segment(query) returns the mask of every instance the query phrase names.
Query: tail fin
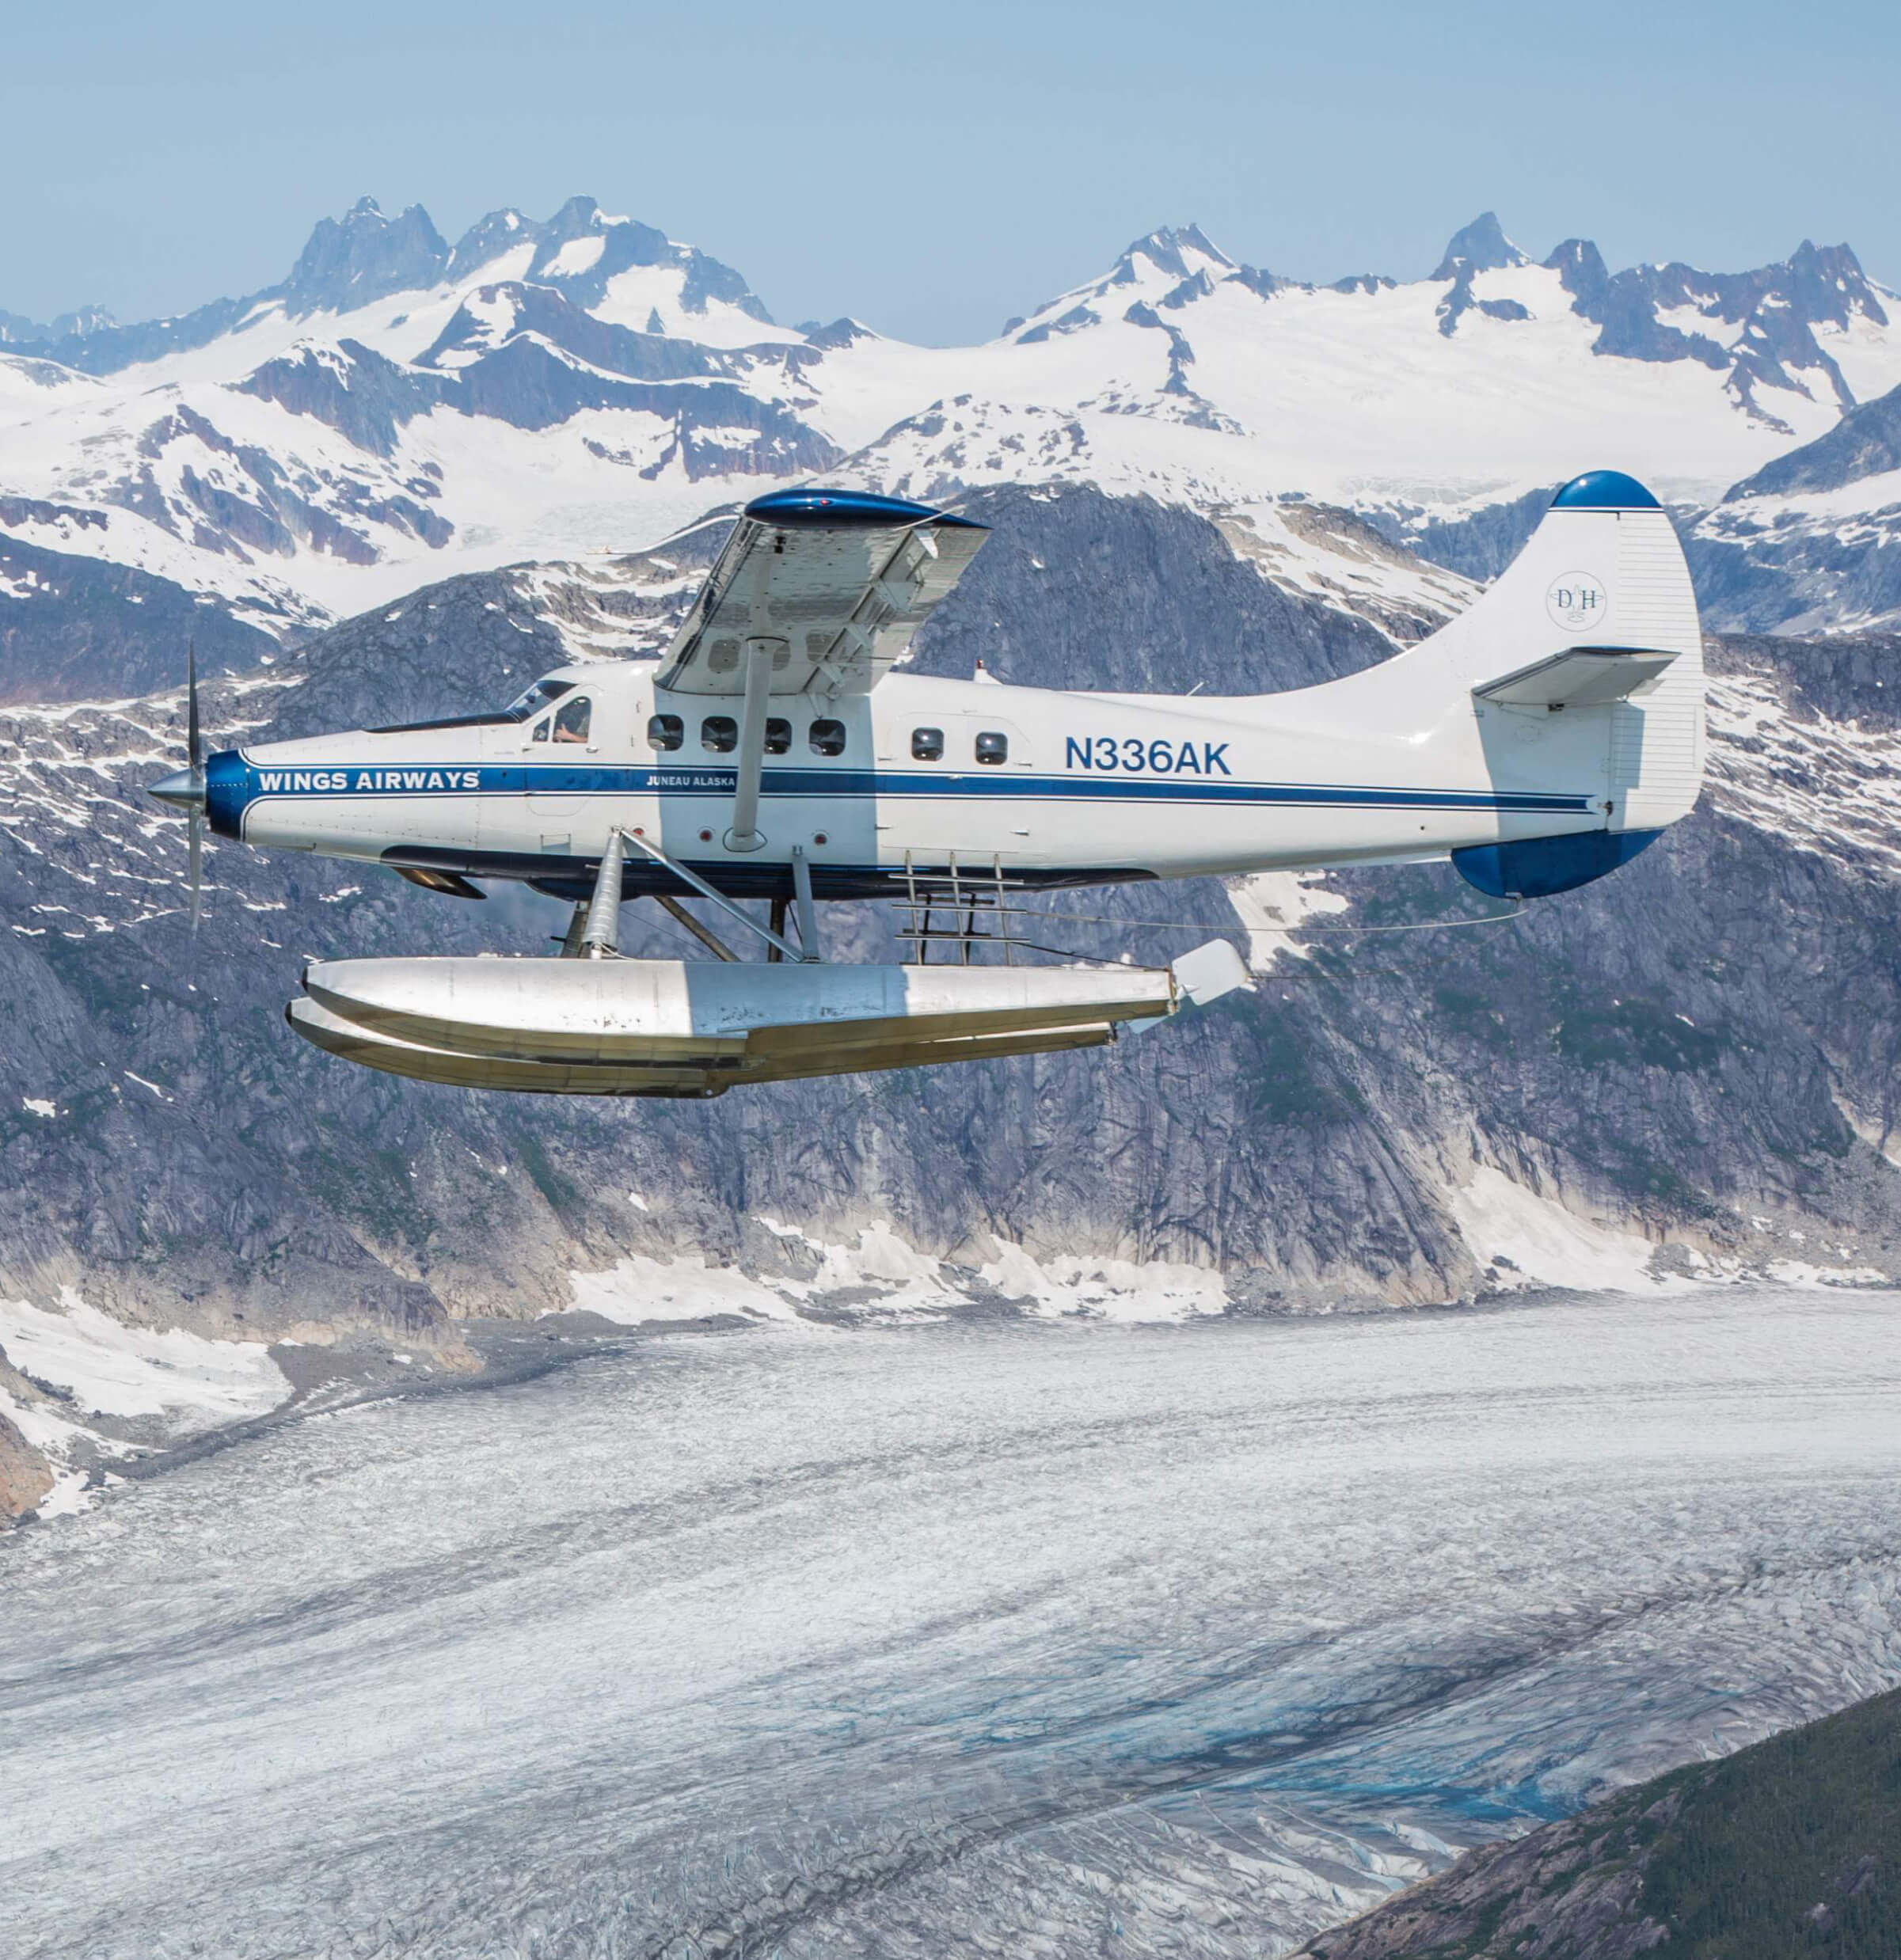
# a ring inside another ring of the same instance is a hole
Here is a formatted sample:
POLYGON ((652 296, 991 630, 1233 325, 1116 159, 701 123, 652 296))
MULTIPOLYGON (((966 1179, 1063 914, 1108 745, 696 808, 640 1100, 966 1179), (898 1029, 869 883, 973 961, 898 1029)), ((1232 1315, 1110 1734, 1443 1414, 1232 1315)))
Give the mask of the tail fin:
MULTIPOLYGON (((1470 693, 1493 722, 1563 711, 1568 746, 1603 739, 1608 751, 1605 824, 1595 848, 1578 836, 1542 868, 1534 838, 1454 854, 1458 869, 1481 888, 1505 891, 1564 889, 1628 860, 1663 827, 1687 815, 1697 802, 1704 770, 1704 678, 1700 625, 1687 565, 1668 516, 1647 489, 1622 473, 1596 470, 1565 484, 1519 556, 1469 610, 1391 664, 1407 667, 1409 681, 1443 697, 1448 682, 1470 693)), ((1498 745, 1499 766, 1510 769, 1513 750, 1498 745)))

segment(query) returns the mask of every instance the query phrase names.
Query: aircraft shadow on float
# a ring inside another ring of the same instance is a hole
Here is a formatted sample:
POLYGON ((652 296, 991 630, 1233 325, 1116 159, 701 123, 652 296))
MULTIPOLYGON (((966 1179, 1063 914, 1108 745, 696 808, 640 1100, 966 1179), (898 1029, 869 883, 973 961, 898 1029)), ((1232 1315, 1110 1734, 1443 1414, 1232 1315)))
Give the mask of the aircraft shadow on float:
POLYGON ((1446 860, 1488 895, 1517 900, 1566 891, 1624 864, 1694 807, 1703 776, 1703 677, 1697 609, 1682 553, 1665 511, 1629 477, 1599 470, 1568 483, 1518 559, 1465 614, 1374 668, 1283 693, 1223 698, 1066 692, 892 671, 975 555, 985 528, 919 504, 846 490, 778 491, 747 505, 666 655, 557 668, 504 710, 201 754, 195 670, 189 678, 188 767, 151 788, 189 818, 194 924, 201 825, 229 840, 385 865, 428 889, 479 899, 481 880, 516 879, 575 905, 558 957, 366 959, 312 964, 287 1017, 300 1035, 334 1054, 398 1074, 480 1088, 706 1097, 737 1084, 1096 1046, 1249 982, 1235 948, 1216 939, 1164 966, 1044 963, 1025 930, 1036 895, 1115 882, 1446 860), (896 964, 832 964, 822 957, 818 905, 867 898, 896 901, 911 956, 896 964), (650 896, 707 948, 705 961, 626 959, 618 953, 620 905, 650 896), (764 961, 736 957, 736 931, 764 941, 764 961))

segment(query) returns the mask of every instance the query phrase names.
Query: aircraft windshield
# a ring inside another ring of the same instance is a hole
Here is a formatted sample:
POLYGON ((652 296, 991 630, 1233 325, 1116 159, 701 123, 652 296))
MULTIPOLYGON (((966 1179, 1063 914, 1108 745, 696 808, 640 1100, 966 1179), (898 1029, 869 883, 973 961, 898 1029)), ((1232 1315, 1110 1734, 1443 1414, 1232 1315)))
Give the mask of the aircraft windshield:
POLYGON ((517 722, 526 721, 554 701, 572 691, 576 683, 551 678, 538 680, 502 712, 505 719, 517 722))

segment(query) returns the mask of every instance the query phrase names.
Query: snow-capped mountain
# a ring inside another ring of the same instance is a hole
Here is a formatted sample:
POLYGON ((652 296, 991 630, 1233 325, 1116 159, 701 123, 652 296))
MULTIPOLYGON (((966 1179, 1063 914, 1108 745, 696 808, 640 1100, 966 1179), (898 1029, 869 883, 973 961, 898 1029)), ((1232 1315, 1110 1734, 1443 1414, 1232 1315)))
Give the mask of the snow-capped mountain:
POLYGON ((1686 541, 1708 610, 1720 621, 1781 632, 1835 632, 1894 625, 1901 613, 1901 388, 1850 408, 1827 433, 1773 462, 1735 486, 1701 518, 1686 541))
POLYGON ((1456 234, 1431 278, 1404 283, 1369 274, 1315 287, 1234 262, 1194 226, 1139 238, 1109 269, 972 348, 907 346, 850 320, 807 330, 778 326, 737 272, 580 197, 542 223, 504 210, 448 245, 419 206, 390 218, 369 200, 321 224, 280 285, 174 318, 124 327, 90 310, 40 330, 10 314, 0 351, 0 606, 42 642, 71 640, 74 596, 119 607, 121 631, 196 617, 257 649, 444 576, 528 559, 575 559, 648 545, 713 507, 816 473, 938 499, 998 482, 1086 481, 1213 515, 1268 575, 1405 635, 1463 602, 1459 529, 1585 467, 1615 462, 1709 519, 1711 544, 1742 558, 1737 591, 1773 587, 1785 614, 1814 613, 1755 543, 1755 508, 1790 454, 1866 425, 1869 403, 1901 385, 1901 302, 1868 279, 1848 248, 1803 246, 1785 263, 1729 275, 1674 264, 1610 273, 1594 245, 1573 238, 1534 264, 1487 214, 1456 234), (1445 569, 1391 547, 1419 542, 1445 569))

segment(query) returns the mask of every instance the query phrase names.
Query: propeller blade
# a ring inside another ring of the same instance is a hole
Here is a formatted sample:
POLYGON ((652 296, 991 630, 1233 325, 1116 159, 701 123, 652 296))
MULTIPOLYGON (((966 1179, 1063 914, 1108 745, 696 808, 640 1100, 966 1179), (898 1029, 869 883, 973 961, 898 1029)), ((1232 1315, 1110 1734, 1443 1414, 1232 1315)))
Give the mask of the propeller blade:
POLYGON ((200 712, 195 653, 195 640, 188 640, 188 771, 192 798, 188 811, 188 867, 190 929, 194 936, 198 930, 202 910, 202 873, 205 778, 203 771, 200 712))
POLYGON ((195 642, 188 642, 188 765, 195 777, 202 769, 202 757, 200 707, 195 657, 195 642))

